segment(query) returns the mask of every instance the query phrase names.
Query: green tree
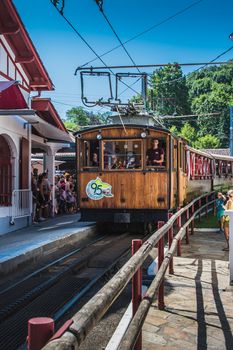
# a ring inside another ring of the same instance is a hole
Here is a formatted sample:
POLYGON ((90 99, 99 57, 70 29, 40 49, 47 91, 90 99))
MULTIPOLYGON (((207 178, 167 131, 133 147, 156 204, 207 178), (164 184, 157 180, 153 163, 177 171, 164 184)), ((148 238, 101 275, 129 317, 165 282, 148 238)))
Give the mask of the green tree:
POLYGON ((155 105, 156 112, 160 115, 173 115, 174 113, 185 114, 189 113, 190 111, 188 100, 188 90, 186 84, 186 80, 182 72, 181 68, 178 64, 174 66, 168 66, 160 68, 154 71, 151 79, 151 83, 153 91, 153 101, 152 105, 155 105))
POLYGON ((194 146, 197 138, 197 133, 194 127, 193 127, 187 122, 181 127, 180 131, 174 124, 170 129, 171 133, 175 134, 175 135, 183 138, 187 140, 189 145, 192 146, 194 146))
POLYGON ((220 141, 217 137, 213 135, 207 134, 207 135, 200 137, 196 140, 194 144, 195 148, 200 149, 211 149, 218 148, 220 145, 220 141))
POLYGON ((192 107, 193 113, 201 114, 210 113, 220 113, 217 115, 207 116, 203 115, 198 117, 198 121, 199 135, 203 136, 207 134, 215 135, 219 139, 222 146, 227 146, 227 142, 229 137, 229 116, 230 94, 226 90, 224 84, 213 83, 212 90, 209 94, 203 94, 198 97, 194 98, 192 102, 192 107))
POLYGON ((204 136, 208 134, 216 136, 220 141, 220 147, 227 147, 229 144, 229 107, 233 100, 233 69, 232 65, 223 65, 221 66, 214 66, 202 69, 188 75, 187 81, 187 85, 189 89, 189 99, 191 107, 191 112, 195 114, 202 114, 204 115, 198 117, 198 124, 197 122, 198 133, 200 137, 204 136), (207 114, 212 113, 220 113, 217 115, 207 116, 203 114, 207 114))
POLYGON ((191 146, 193 146, 195 142, 197 137, 197 133, 194 127, 193 127, 188 123, 186 122, 183 127, 182 127, 180 132, 179 135, 180 136, 184 138, 188 141, 191 146))
POLYGON ((170 130, 171 133, 177 136, 179 136, 179 132, 177 126, 173 125, 174 126, 171 126, 169 130, 170 130))
POLYGON ((109 115, 109 113, 105 113, 101 114, 102 113, 94 114, 96 113, 86 111, 83 107, 74 107, 72 108, 66 112, 66 117, 64 121, 65 126, 70 130, 74 131, 78 131, 81 127, 91 125, 97 125, 106 123, 107 118, 109 115))

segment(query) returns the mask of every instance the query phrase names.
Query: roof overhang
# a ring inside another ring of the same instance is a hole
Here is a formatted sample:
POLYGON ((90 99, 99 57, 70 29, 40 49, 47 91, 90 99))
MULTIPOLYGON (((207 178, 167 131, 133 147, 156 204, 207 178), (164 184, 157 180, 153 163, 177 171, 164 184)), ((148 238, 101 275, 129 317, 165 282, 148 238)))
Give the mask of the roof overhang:
POLYGON ((12 0, 5 0, 0 2, 0 34, 4 35, 4 36, 14 53, 16 57, 16 63, 21 64, 25 72, 29 79, 29 86, 31 90, 37 90, 35 91, 44 90, 53 90, 53 84, 32 42, 26 30, 14 5, 12 0))
POLYGON ((61 130, 45 121, 37 115, 35 110, 25 109, 7 109, 9 110, 0 109, 0 116, 19 116, 25 120, 25 121, 33 126, 39 134, 42 137, 46 139, 51 142, 73 142, 74 140, 72 136, 66 132, 61 130))
POLYGON ((33 110, 36 110, 38 115, 44 120, 65 132, 67 132, 67 130, 54 106, 49 98, 34 98, 33 100, 32 98, 31 106, 33 110))

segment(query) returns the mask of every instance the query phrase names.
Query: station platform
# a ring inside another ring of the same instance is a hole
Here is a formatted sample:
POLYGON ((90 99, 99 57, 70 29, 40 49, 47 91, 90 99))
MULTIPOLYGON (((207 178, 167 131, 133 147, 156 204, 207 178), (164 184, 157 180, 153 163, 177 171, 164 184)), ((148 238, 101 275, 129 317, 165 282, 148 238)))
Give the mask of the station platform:
POLYGON ((233 349, 233 287, 229 286, 228 252, 221 251, 225 244, 223 234, 207 231, 201 232, 196 231, 194 235, 190 236, 190 245, 182 244, 182 257, 174 257, 174 275, 166 274, 165 285, 165 309, 161 311, 157 309, 157 300, 152 304, 143 327, 142 337, 143 341, 142 349, 147 350, 210 349, 220 350, 227 349, 233 349))
POLYGON ((80 214, 76 214, 64 215, 49 219, 32 226, 2 235, 0 237, 0 276, 5 275, 15 270, 20 266, 38 258, 44 254, 48 254, 58 248, 73 244, 82 238, 84 238, 94 233, 96 228, 95 223, 87 222, 79 222, 80 214))

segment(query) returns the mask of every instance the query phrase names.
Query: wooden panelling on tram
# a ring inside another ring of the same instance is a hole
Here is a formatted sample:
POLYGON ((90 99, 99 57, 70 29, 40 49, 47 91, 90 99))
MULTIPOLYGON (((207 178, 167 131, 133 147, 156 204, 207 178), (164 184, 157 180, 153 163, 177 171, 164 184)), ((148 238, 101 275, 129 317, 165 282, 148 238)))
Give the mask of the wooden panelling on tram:
POLYGON ((109 208, 113 209, 117 208, 138 209, 168 209, 168 201, 167 186, 168 176, 167 172, 107 172, 100 174, 91 172, 93 173, 81 173, 80 178, 80 208, 94 208, 98 209, 103 208, 109 208), (103 198, 100 200, 92 200, 88 198, 85 190, 88 182, 96 178, 100 176, 102 181, 107 183, 112 186, 112 191, 113 197, 107 198, 103 198))

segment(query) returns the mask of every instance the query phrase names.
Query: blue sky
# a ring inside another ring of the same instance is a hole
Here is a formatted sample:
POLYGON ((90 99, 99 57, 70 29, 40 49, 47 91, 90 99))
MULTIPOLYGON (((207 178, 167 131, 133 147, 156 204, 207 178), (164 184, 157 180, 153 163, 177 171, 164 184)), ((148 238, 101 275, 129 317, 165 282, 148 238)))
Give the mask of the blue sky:
MULTIPOLYGON (((228 37, 233 31, 233 0, 202 0, 190 9, 138 38, 128 43, 126 47, 137 64, 144 64, 178 62, 208 62, 229 48, 233 43, 228 37)), ((55 92, 42 94, 52 98, 53 102, 61 117, 65 116, 66 110, 82 103, 80 97, 80 76, 73 76, 76 68, 94 58, 93 54, 72 30, 51 4, 49 0, 30 1, 26 0, 13 0, 15 5, 30 36, 34 43, 55 86, 55 92)), ((146 0, 142 1, 136 0, 104 0, 104 11, 122 40, 125 41, 137 34, 156 24, 197 1, 193 0, 146 0)), ((99 55, 117 45, 117 41, 98 9, 94 0, 65 0, 65 15, 79 31, 99 55)), ((124 50, 120 48, 102 58, 109 65, 126 65, 131 63, 124 50)), ((94 99, 104 87, 100 80, 88 81, 88 95, 94 99)), ((233 58, 233 50, 220 59, 225 60, 233 58)), ((184 73, 197 68, 196 66, 183 69, 184 73)), ((103 65, 97 60, 92 65, 103 65)))

